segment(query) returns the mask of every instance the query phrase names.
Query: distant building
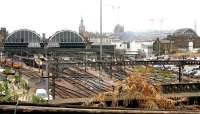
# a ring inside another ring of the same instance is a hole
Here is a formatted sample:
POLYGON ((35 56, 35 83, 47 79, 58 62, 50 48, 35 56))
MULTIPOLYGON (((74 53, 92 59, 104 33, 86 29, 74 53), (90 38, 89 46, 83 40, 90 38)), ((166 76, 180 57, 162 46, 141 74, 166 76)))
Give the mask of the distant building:
POLYGON ((172 52, 173 48, 174 49, 173 45, 174 47, 174 41, 170 40, 162 39, 160 40, 158 37, 157 39, 153 44, 153 51, 155 55, 167 54, 171 52, 172 52))
POLYGON ((101 37, 100 34, 101 33, 96 32, 98 33, 91 33, 93 32, 89 33, 90 35, 90 40, 92 49, 97 50, 98 54, 101 52, 99 52, 100 48, 100 45, 102 45, 103 55, 103 57, 107 56, 107 57, 111 55, 113 56, 114 54, 114 50, 116 49, 114 44, 112 44, 111 39, 112 41, 111 37, 112 39, 111 35, 112 37, 112 33, 103 33, 101 37), (102 40, 102 44, 100 44, 101 38, 102 40))
POLYGON ((172 35, 168 35, 166 38, 159 40, 161 39, 157 39, 154 43, 154 47, 153 45, 155 55, 156 54, 163 54, 174 53, 180 51, 189 51, 193 52, 194 51, 198 51, 200 48, 200 38, 195 31, 189 28, 182 28, 184 29, 179 29, 175 31, 174 32, 172 35))
POLYGON ((153 48, 153 41, 151 40, 146 40, 138 39, 133 32, 125 32, 118 34, 114 34, 110 36, 111 38, 111 42, 114 46, 115 45, 116 50, 119 52, 121 51, 121 54, 123 54, 128 58, 136 58, 147 57, 152 56, 153 48))
POLYGON ((153 41, 149 40, 151 41, 145 40, 146 41, 138 40, 135 40, 131 41, 127 43, 127 47, 126 54, 131 56, 138 57, 148 57, 152 56, 153 48, 153 41))
POLYGON ((8 31, 7 33, 6 28, 1 28, 0 33, 0 47, 3 47, 4 42, 8 34, 8 31))
POLYGON ((117 34, 124 32, 124 26, 117 24, 114 29, 114 33, 117 34))
POLYGON ((102 43, 107 43, 107 44, 112 42, 112 35, 114 34, 110 33, 103 33, 101 37, 100 34, 101 33, 96 32, 98 33, 89 33, 90 35, 90 42, 99 43, 100 43, 101 38, 102 39, 102 43))

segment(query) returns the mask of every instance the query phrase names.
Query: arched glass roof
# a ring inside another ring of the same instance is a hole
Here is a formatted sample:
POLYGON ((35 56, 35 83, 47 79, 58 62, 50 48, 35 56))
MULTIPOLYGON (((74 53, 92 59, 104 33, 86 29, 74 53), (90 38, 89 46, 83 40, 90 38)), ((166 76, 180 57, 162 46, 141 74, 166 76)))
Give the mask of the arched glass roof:
POLYGON ((13 47, 15 46, 20 47, 40 47, 41 38, 39 34, 38 34, 34 31, 26 29, 20 29, 18 30, 17 30, 13 32, 6 38, 5 42, 5 46, 10 47, 10 46, 13 47))
POLYGON ((51 36, 48 43, 48 47, 62 47, 77 48, 82 48, 84 46, 85 42, 84 38, 80 35, 77 33, 73 31, 67 30, 64 30, 56 32, 53 36, 51 36))
POLYGON ((198 37, 197 33, 193 30, 190 28, 182 28, 184 29, 179 29, 174 32, 173 35, 177 37, 179 36, 192 37, 198 37))

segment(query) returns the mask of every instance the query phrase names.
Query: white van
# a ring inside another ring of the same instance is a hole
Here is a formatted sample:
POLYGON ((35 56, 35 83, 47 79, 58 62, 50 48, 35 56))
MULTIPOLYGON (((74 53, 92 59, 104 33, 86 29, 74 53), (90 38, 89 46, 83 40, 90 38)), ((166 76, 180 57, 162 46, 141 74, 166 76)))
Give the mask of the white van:
MULTIPOLYGON (((46 90, 44 89, 37 89, 36 92, 36 96, 43 98, 44 100, 48 100, 48 95, 46 90)), ((50 94, 49 96, 49 100, 52 100, 52 96, 50 94)))
POLYGON ((0 68, 0 69, 0 73, 4 73, 2 72, 6 69, 0 68))

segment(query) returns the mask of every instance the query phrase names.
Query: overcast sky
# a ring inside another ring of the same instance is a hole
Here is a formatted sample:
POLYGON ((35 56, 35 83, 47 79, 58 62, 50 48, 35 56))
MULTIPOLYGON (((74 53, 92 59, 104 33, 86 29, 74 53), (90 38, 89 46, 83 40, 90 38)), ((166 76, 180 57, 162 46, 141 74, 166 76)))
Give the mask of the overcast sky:
MULTIPOLYGON (((0 0, 0 8, 1 12, 0 21, 0 27, 5 27, 11 32, 18 29, 22 28, 26 28, 34 30, 39 33, 46 33, 48 36, 59 30, 68 29, 78 31, 78 25, 79 27, 81 17, 83 17, 85 26, 87 31, 99 32, 99 6, 100 0, 0 0)), ((196 20, 197 26, 197 32, 200 33, 200 12, 199 14, 200 8, 200 0, 103 0, 103 32, 112 32, 115 24, 119 23, 124 25, 126 31, 137 31, 160 30, 173 30, 184 27, 185 28, 194 28, 194 24, 196 20)))

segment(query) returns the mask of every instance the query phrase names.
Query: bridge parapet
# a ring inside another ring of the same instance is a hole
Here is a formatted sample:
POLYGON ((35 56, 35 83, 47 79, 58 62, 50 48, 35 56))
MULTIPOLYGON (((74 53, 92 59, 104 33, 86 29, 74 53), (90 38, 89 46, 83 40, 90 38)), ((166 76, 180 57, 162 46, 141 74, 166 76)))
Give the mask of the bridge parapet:
MULTIPOLYGON (((72 62, 61 60, 63 61, 59 61, 59 64, 87 64, 85 63, 90 64, 98 64, 111 65, 115 66, 118 65, 116 66, 124 65, 128 66, 129 65, 200 65, 200 61, 194 60, 166 60, 162 61, 158 60, 144 61, 134 60, 136 61, 99 61, 93 62, 89 61, 85 62, 72 62)), ((55 64, 55 62, 53 61, 49 61, 50 63, 55 64)))
POLYGON ((200 94, 200 83, 189 83, 183 84, 185 83, 181 83, 177 84, 169 84, 161 85, 162 91, 164 94, 175 93, 182 93, 191 92, 189 93, 194 92, 199 92, 200 94))

